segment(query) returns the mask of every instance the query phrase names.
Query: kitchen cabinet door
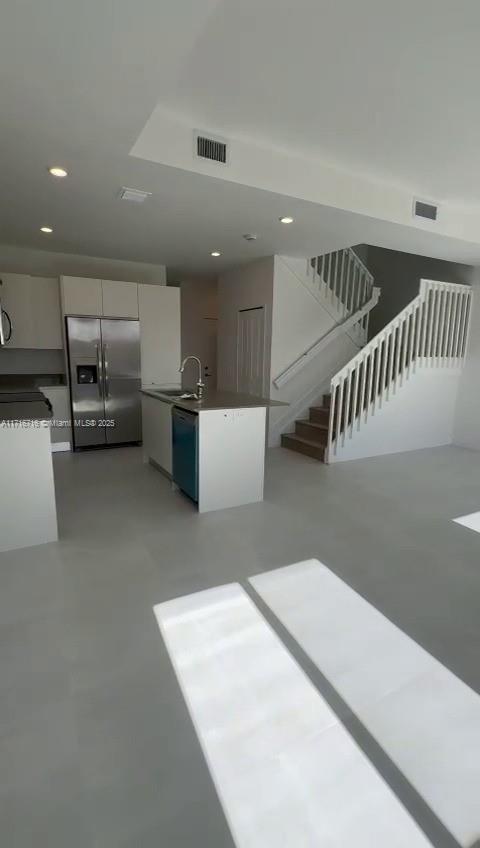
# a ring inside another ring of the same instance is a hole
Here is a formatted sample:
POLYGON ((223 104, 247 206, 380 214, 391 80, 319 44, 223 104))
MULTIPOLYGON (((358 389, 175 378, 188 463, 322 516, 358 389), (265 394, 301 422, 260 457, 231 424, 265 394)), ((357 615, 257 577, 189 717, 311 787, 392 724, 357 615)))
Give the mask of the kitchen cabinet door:
POLYGON ((58 446, 65 450, 70 449, 71 439, 71 416, 69 390, 67 386, 57 386, 53 386, 39 387, 52 405, 52 420, 50 428, 51 438, 52 444, 58 446))
POLYGON ((102 317, 103 313, 102 296, 102 284, 100 279, 62 276, 61 279, 61 288, 63 309, 64 315, 72 315, 102 317))
POLYGON ((104 317, 120 318, 131 318, 138 319, 138 284, 131 282, 102 280, 103 314, 104 317))
POLYGON ((62 334, 59 282, 57 278, 30 277, 30 299, 33 312, 33 346, 40 349, 63 349, 62 334))
POLYGON ((147 395, 142 395, 143 452, 146 462, 150 459, 154 461, 158 467, 171 476, 172 472, 172 405, 147 395))
POLYGON ((141 353, 141 376, 143 385, 161 385, 165 386, 178 384, 180 380, 179 369, 181 362, 180 323, 180 288, 160 285, 141 284, 138 288, 139 292, 139 310, 141 353))
MULTIPOLYGON (((12 323, 12 331, 10 340, 6 343, 6 347, 17 348, 35 348, 34 315, 31 302, 31 279, 29 275, 11 274, 1 274, 0 276, 2 283, 0 290, 0 296, 2 303, 2 307, 8 314, 12 323)), ((4 330, 8 331, 8 323, 4 318, 4 330)))

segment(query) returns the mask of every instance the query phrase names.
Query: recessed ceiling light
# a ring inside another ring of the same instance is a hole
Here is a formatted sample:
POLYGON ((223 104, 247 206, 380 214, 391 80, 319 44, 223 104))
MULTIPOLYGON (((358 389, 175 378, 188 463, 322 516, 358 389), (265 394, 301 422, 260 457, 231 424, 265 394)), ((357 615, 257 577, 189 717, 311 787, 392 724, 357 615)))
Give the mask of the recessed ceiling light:
POLYGON ((41 229, 41 232, 49 234, 53 232, 53 228, 47 226, 43 226, 39 229, 41 229))
POLYGON ((220 257, 221 255, 221 253, 217 251, 213 251, 212 253, 211 251, 211 256, 214 257, 220 257))
POLYGON ((68 174, 67 170, 61 167, 56 166, 48 169, 50 174, 53 176, 61 178, 66 177, 68 174))
POLYGON ((292 223, 294 221, 293 217, 288 216, 284 216, 279 219, 281 223, 288 224, 292 223))

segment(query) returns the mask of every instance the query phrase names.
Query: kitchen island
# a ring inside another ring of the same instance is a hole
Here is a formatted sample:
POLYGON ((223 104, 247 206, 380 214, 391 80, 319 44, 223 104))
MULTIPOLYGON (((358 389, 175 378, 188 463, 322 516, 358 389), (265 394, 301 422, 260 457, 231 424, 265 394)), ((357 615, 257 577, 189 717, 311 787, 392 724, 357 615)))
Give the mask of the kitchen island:
POLYGON ((142 407, 144 458, 172 478, 198 505, 199 513, 256 502, 263 500, 267 408, 279 402, 244 394, 222 391, 208 391, 202 399, 181 397, 181 389, 167 389, 144 387, 142 391, 142 407), (174 413, 180 420, 176 426, 172 426, 172 410, 180 410, 187 414, 183 416, 174 413), (183 485, 186 470, 190 475, 192 485, 183 485), (192 434, 188 439, 188 425, 192 434))
POLYGON ((0 392, 0 461, 1 475, 0 496, 0 552, 57 540, 57 523, 50 432, 51 407, 44 395, 38 390, 10 390, 0 392))

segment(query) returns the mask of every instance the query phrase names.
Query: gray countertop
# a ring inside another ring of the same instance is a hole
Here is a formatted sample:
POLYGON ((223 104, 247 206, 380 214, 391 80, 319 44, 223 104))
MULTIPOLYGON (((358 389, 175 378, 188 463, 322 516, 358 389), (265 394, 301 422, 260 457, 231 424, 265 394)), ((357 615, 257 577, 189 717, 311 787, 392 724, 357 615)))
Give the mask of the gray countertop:
POLYGON ((45 397, 41 392, 36 389, 30 391, 16 388, 18 390, 0 391, 0 422, 9 422, 38 421, 49 420, 51 417, 51 411, 50 406, 45 397))
POLYGON ((146 387, 142 389, 142 393, 160 400, 171 404, 192 412, 199 412, 209 410, 247 408, 269 407, 278 406, 287 406, 288 404, 260 397, 239 393, 217 390, 207 391, 202 400, 188 399, 183 399, 162 394, 162 389, 148 388, 146 387))

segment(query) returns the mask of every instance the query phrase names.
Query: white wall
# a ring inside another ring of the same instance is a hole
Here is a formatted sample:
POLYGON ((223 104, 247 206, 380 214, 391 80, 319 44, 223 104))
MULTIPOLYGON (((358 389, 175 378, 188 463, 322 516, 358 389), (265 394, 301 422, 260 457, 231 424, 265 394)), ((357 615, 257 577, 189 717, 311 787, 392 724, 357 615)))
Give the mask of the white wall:
MULTIPOLYGON (((217 383, 217 343, 218 321, 218 284, 216 276, 196 279, 185 280, 180 283, 181 297, 181 351, 182 359, 188 355, 197 355, 211 376, 207 380, 207 386, 214 389, 217 383)), ((182 385, 185 389, 194 387, 198 378, 198 370, 195 362, 189 362, 186 366, 182 378, 182 385)))
POLYGON ((270 256, 241 266, 220 276, 218 282, 218 387, 225 390, 237 391, 237 348, 238 310, 265 306, 265 346, 264 383, 267 393, 270 382, 270 358, 271 342, 274 257, 270 256))
MULTIPOLYGON (((480 450, 480 280, 473 285, 472 312, 469 339, 465 364, 460 383, 455 423, 454 438, 454 443, 463 446, 480 450)), ((476 269, 477 278, 480 275, 480 270, 476 269)))
POLYGON ((39 276, 55 276, 66 275, 160 284, 166 285, 166 271, 164 265, 159 265, 98 257, 85 256, 24 248, 10 245, 0 244, 0 267, 5 272, 29 274, 39 276))
POLYGON ((269 422, 269 446, 279 445, 281 433, 293 428, 294 420, 303 416, 310 405, 314 404, 329 387, 331 378, 359 350, 348 336, 342 335, 330 344, 279 390, 274 386, 273 380, 311 345, 317 341, 336 324, 336 320, 304 285, 295 270, 299 268, 299 262, 286 257, 274 256, 273 302, 272 313, 271 381, 270 398, 290 404, 288 408, 271 408, 269 422))
MULTIPOLYGON (((131 155, 154 162, 265 190, 281 195, 305 200, 342 210, 346 210, 375 219, 375 229, 384 221, 404 225, 409 231, 408 239, 415 239, 416 231, 433 233, 478 243, 480 217, 478 212, 452 203, 442 203, 442 215, 434 222, 412 218, 412 188, 387 183, 365 174, 356 174, 327 164, 319 159, 257 144, 250 140, 229 135, 230 163, 228 168, 219 168, 217 164, 195 157, 192 141, 192 124, 158 104, 131 149, 131 155)), ((209 126, 209 131, 225 135, 221 128, 209 126)), ((332 245, 326 249, 336 249, 342 245, 332 245)))
POLYGON ((428 364, 415 372, 379 409, 367 419, 358 432, 354 427, 353 438, 346 437, 344 446, 339 446, 337 454, 330 457, 331 462, 350 460, 450 444, 453 439, 456 403, 460 379, 460 371, 441 368, 429 368, 428 364))

